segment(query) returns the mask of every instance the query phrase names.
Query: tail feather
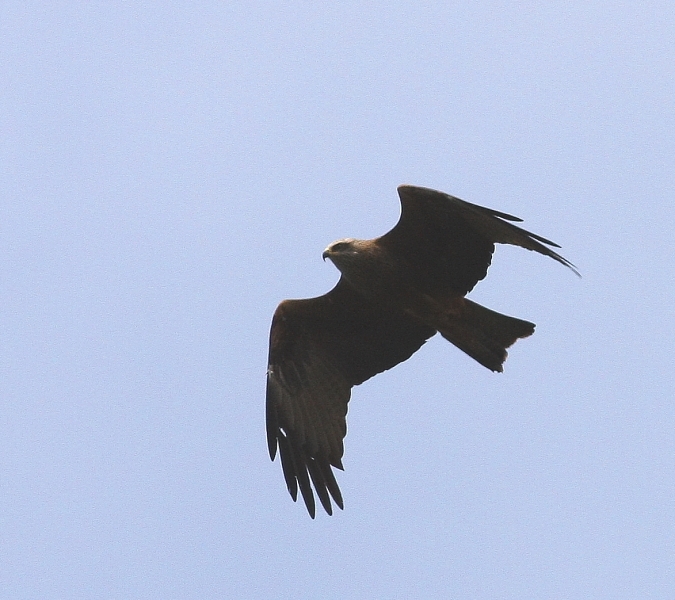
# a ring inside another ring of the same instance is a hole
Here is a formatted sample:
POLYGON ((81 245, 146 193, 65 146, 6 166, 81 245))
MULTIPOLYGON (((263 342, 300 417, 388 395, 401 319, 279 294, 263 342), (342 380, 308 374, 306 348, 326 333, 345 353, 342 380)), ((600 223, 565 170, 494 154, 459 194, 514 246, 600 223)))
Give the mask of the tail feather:
POLYGON ((438 329, 442 336, 488 369, 499 372, 503 370, 502 366, 507 357, 506 348, 510 347, 516 340, 530 336, 534 331, 535 325, 530 322, 501 314, 486 308, 465 298, 464 308, 459 315, 448 318, 438 329))

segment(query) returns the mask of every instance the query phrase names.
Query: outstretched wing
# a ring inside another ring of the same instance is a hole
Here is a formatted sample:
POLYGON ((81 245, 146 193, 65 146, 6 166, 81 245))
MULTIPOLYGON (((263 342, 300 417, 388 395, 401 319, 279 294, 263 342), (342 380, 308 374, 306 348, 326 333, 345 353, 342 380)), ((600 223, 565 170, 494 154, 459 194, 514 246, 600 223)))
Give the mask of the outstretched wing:
POLYGON ((398 189, 402 209, 399 221, 393 229, 377 240, 406 261, 417 276, 421 290, 431 293, 451 293, 465 295, 486 275, 496 243, 512 244, 546 255, 577 272, 572 264, 549 247, 560 247, 553 242, 523 229, 508 221, 523 221, 511 215, 475 205, 455 197, 432 189, 401 184, 398 189))
POLYGON ((386 311, 359 296, 342 278, 331 292, 317 298, 285 301, 278 306, 272 321, 267 379, 266 412, 267 439, 270 456, 273 461, 278 447, 287 488, 295 502, 299 486, 310 516, 315 517, 315 505, 312 484, 326 512, 332 515, 331 496, 336 505, 343 509, 343 500, 331 467, 342 469, 343 439, 346 434, 346 415, 352 387, 410 357, 436 331, 401 314, 386 311))

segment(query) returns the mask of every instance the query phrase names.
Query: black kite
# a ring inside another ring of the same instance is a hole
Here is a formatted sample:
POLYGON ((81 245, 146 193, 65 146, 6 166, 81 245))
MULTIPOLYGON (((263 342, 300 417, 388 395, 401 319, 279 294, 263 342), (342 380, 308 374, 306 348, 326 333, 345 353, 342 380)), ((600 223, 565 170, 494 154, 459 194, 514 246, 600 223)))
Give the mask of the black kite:
POLYGON ((341 469, 347 409, 351 388, 409 358, 437 332, 488 369, 501 372, 507 349, 518 339, 532 335, 535 324, 500 314, 463 298, 486 275, 496 243, 513 244, 546 255, 576 271, 571 263, 548 247, 559 245, 509 223, 520 218, 469 203, 432 189, 403 185, 398 188, 402 211, 397 226, 381 237, 371 240, 344 239, 330 244, 323 253, 341 272, 341 279, 331 291, 317 298, 281 301, 275 312, 271 326, 266 401, 267 448, 273 461, 278 447, 287 488, 295 502, 299 487, 310 515, 316 516, 312 484, 327 514, 332 514, 331 499, 342 509, 343 499, 331 467, 341 469))

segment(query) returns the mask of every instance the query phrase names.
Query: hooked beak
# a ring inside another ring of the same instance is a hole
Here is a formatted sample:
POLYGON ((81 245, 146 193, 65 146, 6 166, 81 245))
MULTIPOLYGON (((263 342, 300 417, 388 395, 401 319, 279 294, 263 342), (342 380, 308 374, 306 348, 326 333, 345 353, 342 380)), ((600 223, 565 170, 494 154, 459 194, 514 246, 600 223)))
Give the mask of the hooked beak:
POLYGON ((325 261, 330 255, 330 251, 327 247, 327 249, 325 249, 322 255, 323 260, 325 261))

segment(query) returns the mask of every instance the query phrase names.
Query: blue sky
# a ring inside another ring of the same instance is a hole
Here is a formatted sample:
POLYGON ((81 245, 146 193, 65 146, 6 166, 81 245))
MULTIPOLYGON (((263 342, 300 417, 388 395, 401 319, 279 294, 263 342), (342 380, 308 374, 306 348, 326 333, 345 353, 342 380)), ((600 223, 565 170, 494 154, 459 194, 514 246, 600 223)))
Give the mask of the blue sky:
POLYGON ((675 447, 673 194, 675 186, 675 9, 670 2, 600 2, 530 3, 503 2, 293 3, 3 2, 0 14, 0 596, 8 598, 579 598, 672 598, 675 591, 675 447), (327 243, 345 236, 372 238, 392 228, 400 213, 395 188, 400 182, 433 187, 523 218, 528 229, 560 243, 583 280, 549 259, 515 248, 498 247, 489 275, 470 296, 493 309, 538 323, 536 335, 513 346, 503 375, 488 372, 440 338, 431 340, 410 360, 354 389, 348 419, 344 473, 338 473, 346 510, 312 520, 287 495, 280 466, 267 457, 264 429, 264 393, 269 323, 279 300, 323 294, 337 281, 337 271, 320 257, 327 243))

